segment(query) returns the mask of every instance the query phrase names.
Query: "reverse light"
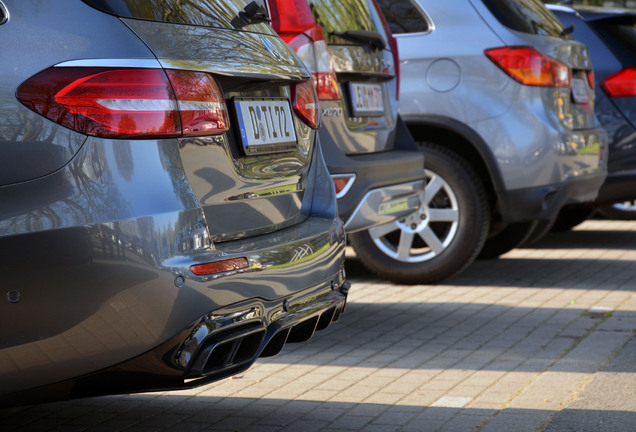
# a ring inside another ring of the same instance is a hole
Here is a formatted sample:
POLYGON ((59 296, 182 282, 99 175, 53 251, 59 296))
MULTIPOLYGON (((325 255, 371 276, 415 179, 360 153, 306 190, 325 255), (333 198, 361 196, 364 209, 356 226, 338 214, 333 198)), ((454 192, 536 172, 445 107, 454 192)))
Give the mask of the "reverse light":
POLYGON ((600 84, 602 89, 611 97, 631 97, 636 96, 636 68, 626 68, 602 80, 600 84))
POLYGON ((295 52, 311 72, 317 95, 319 100, 339 100, 341 95, 335 72, 322 29, 316 22, 306 0, 269 0, 272 23, 272 27, 295 52))
POLYGON ((224 133, 229 129, 229 117, 221 91, 211 75, 200 72, 154 69, 74 68, 54 67, 45 70, 26 80, 17 90, 17 97, 25 106, 51 120, 81 133, 100 137, 119 138, 152 138, 209 135, 224 133))
POLYGON ((517 81, 525 85, 531 86, 554 87, 570 87, 571 75, 571 71, 568 66, 554 59, 544 55, 532 47, 517 46, 515 47, 506 47, 489 49, 484 52, 486 56, 508 75, 517 81))
POLYGON ((197 276, 203 276, 216 274, 230 271, 243 269, 249 267, 249 264, 246 258, 242 257, 240 258, 236 258, 219 261, 200 264, 190 266, 190 270, 197 276))

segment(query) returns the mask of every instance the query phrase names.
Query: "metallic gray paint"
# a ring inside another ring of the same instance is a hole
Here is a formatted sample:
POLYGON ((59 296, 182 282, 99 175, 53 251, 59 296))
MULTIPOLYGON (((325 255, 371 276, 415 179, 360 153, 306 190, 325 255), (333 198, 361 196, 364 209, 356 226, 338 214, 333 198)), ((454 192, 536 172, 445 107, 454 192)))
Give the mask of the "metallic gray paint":
MULTIPOLYGON (((84 136, 58 125, 24 108, 15 98, 15 88, 32 74, 51 66, 67 67, 90 63, 157 67, 155 57, 145 43, 157 50, 157 57, 174 67, 214 71, 227 96, 289 96, 289 82, 307 77, 308 73, 283 43, 268 35, 286 56, 285 64, 278 64, 264 46, 253 63, 246 53, 256 47, 257 36, 154 23, 139 23, 144 43, 118 19, 99 12, 78 1, 40 2, 6 1, 13 17, 0 30, 3 41, 0 54, 12 62, 2 62, 0 78, 0 159, 17 167, 0 182, 0 250, 2 299, 0 305, 0 398, 4 404, 20 393, 22 404, 45 394, 52 399, 112 391, 108 387, 87 389, 71 383, 77 378, 135 358, 132 364, 154 353, 161 358, 170 350, 164 346, 185 337, 197 321, 210 314, 224 314, 246 307, 261 307, 261 324, 269 329, 265 344, 283 327, 344 302, 346 290, 326 300, 323 294, 343 285, 344 225, 337 217, 335 193, 314 131, 297 121, 298 149, 288 154, 247 156, 241 153, 234 132, 214 137, 191 139, 105 139, 84 136), (245 256, 250 267, 208 277, 194 276, 189 265, 245 256), (167 60, 161 56, 168 34, 181 53, 167 60), (284 314, 284 305, 303 304, 302 312, 284 314), (38 391, 38 386, 59 384, 51 393, 38 391)), ((121 391, 186 386, 176 365, 153 360, 147 365, 161 370, 151 381, 137 387, 126 373, 112 388, 121 391)))

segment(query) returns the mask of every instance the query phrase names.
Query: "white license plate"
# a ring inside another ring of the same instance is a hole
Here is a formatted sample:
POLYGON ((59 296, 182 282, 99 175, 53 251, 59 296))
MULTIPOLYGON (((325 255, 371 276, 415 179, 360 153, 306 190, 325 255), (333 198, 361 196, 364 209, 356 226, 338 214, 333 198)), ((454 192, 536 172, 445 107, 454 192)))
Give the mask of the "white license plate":
POLYGON ((353 116, 375 115, 384 114, 384 103, 382 90, 382 86, 377 84, 350 83, 350 90, 352 102, 353 116))
POLYGON ((292 150, 296 147, 297 141, 293 118, 288 100, 284 99, 265 99, 261 100, 245 99, 234 99, 241 135, 242 143, 246 154, 267 153, 292 150))
POLYGON ((589 102, 589 96, 587 84, 585 80, 578 78, 572 78, 571 82, 572 94, 573 100, 577 103, 584 104, 589 102))

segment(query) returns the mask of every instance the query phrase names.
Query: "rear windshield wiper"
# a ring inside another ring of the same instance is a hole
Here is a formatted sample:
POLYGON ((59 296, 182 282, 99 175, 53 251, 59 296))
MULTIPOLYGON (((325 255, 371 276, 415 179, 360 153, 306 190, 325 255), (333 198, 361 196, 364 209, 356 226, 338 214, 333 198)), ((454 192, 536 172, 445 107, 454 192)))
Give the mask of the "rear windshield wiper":
POLYGON ((573 33, 576 28, 575 24, 573 24, 569 26, 564 28, 561 32, 559 36, 563 38, 573 33))
POLYGON ((342 38, 346 40, 357 42, 363 42, 368 44, 379 50, 383 50, 386 46, 384 39, 377 31, 356 30, 343 31, 345 32, 335 31, 330 34, 342 38))
POLYGON ((267 11, 264 6, 255 1, 251 1, 250 3, 246 5, 244 9, 238 13, 238 16, 233 18, 231 22, 235 28, 241 28, 247 25, 252 24, 256 24, 265 22, 270 23, 271 21, 267 15, 267 11))

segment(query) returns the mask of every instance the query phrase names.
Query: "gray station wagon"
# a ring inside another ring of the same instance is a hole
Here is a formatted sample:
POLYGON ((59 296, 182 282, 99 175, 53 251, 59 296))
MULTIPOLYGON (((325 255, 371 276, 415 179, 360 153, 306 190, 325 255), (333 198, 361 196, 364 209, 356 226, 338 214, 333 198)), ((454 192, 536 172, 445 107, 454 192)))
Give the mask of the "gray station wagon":
POLYGON ((343 270, 345 235, 343 222, 338 218, 334 188, 322 156, 316 130, 319 123, 316 94, 308 70, 262 18, 257 4, 238 0, 66 0, 60 1, 0 0, 0 106, 0 249, 3 295, 0 305, 0 405, 9 406, 55 399, 192 387, 235 374, 249 367, 260 356, 276 355, 287 342, 300 342, 337 320, 345 305, 348 287, 343 270))

